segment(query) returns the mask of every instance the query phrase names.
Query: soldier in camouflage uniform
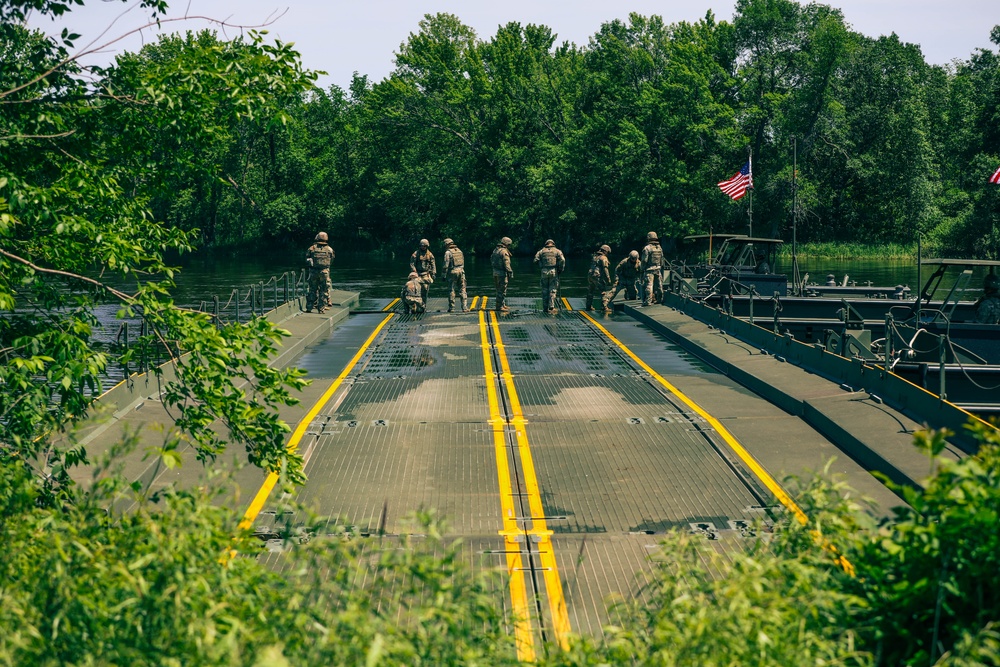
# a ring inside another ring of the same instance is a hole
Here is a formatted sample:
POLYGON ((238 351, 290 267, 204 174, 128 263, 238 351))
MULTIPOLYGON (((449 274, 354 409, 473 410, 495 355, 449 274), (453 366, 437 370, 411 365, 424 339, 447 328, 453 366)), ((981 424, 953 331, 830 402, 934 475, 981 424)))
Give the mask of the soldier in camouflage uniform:
POLYGON ((309 268, 308 281, 308 290, 306 302, 306 312, 310 312, 315 305, 319 313, 324 312, 329 302, 330 270, 335 254, 332 248, 328 244, 328 236, 326 232, 321 232, 316 235, 314 244, 307 249, 306 262, 309 268))
POLYGON ((641 266, 644 277, 645 290, 642 305, 649 305, 662 301, 663 291, 662 285, 663 253, 655 232, 650 231, 647 235, 647 244, 643 249, 641 255, 641 266))
POLYGON ((615 280, 612 288, 613 292, 608 302, 612 301, 620 291, 625 290, 625 299, 630 300, 635 300, 638 295, 638 290, 637 286, 642 274, 640 256, 638 251, 632 250, 629 255, 618 263, 615 270, 615 280))
POLYGON ((446 249, 443 260, 443 272, 442 276, 448 279, 450 288, 448 312, 454 312, 456 294, 460 297, 462 312, 468 312, 467 284, 464 267, 464 255, 451 238, 446 238, 443 243, 446 249))
POLYGON ((493 278, 496 290, 495 310, 499 312, 506 312, 510 310, 506 305, 506 297, 508 284, 513 275, 510 261, 511 255, 509 250, 512 240, 508 237, 503 237, 491 255, 491 263, 493 278))
POLYGON ((422 296, 423 284, 416 272, 411 272, 401 292, 400 297, 405 309, 405 312, 409 314, 418 314, 425 312, 425 302, 422 296))
POLYGON ((985 324, 1000 324, 1000 289, 1000 277, 991 272, 984 280, 984 295, 977 301, 975 315, 975 322, 985 324))
POLYGON ((436 272, 436 262, 433 254, 429 249, 429 242, 426 238, 419 241, 419 248, 411 256, 410 265, 410 269, 418 274, 422 287, 421 296, 425 306, 428 302, 429 285, 433 283, 436 272))
POLYGON ((609 256, 611 249, 608 245, 602 245, 593 255, 587 278, 588 282, 588 289, 586 301, 586 308, 589 312, 594 310, 593 304, 595 295, 599 295, 603 312, 611 312, 609 306, 611 279, 609 256))
POLYGON ((541 272, 540 286, 542 291, 542 303, 544 312, 557 313, 557 297, 559 286, 559 276, 565 268, 565 258, 561 250, 555 247, 554 241, 550 239, 545 242, 544 247, 537 252, 533 262, 539 265, 541 272))

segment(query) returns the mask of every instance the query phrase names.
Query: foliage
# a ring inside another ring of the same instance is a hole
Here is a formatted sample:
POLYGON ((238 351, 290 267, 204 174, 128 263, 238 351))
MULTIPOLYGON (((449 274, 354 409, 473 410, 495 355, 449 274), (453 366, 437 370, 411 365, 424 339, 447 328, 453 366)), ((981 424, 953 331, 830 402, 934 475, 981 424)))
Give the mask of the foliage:
MULTIPOLYGON (((186 40, 171 37, 148 49, 149 67, 136 68, 133 56, 124 56, 116 66, 95 72, 83 72, 67 54, 75 35, 49 39, 16 23, 2 23, 0 49, 5 61, 0 80, 0 364, 0 464, 27 468, 46 481, 50 502, 58 503, 69 482, 68 468, 87 460, 86 448, 71 445, 62 435, 87 417, 94 397, 100 394, 110 351, 95 338, 98 309, 118 311, 118 318, 144 317, 152 332, 149 343, 174 360, 177 380, 166 382, 165 405, 175 411, 177 429, 168 434, 167 450, 189 440, 201 458, 212 459, 228 441, 243 446, 254 464, 301 479, 301 460, 284 449, 285 425, 276 418, 276 407, 293 401, 289 391, 304 384, 298 371, 275 371, 266 364, 283 332, 266 321, 220 329, 205 316, 174 307, 169 295, 174 271, 166 257, 193 249, 198 233, 154 218, 149 208, 172 178, 194 173, 217 176, 217 165, 202 156, 212 152, 234 123, 280 121, 282 115, 267 101, 272 94, 284 100, 310 89, 314 76, 302 71, 295 52, 286 45, 265 43, 262 35, 251 33, 248 40, 222 44, 209 34, 186 40), (223 434, 212 429, 215 420, 227 428, 223 434)), ((37 2, 2 5, 17 18, 27 5, 43 13, 62 14, 73 3, 37 2)), ((164 4, 145 2, 155 14, 164 4)))
POLYGON ((473 574, 463 562, 460 545, 442 541, 439 526, 429 514, 418 518, 413 527, 426 538, 363 538, 341 523, 312 518, 295 533, 285 533, 281 553, 265 564, 262 543, 248 534, 233 536, 238 517, 224 507, 233 501, 220 496, 219 478, 202 488, 180 491, 171 488, 147 497, 108 474, 64 508, 39 507, 37 482, 18 468, 0 468, 0 535, 8 554, 0 562, 0 665, 69 665, 108 664, 149 665, 428 664, 514 664, 514 652, 493 594, 494 573, 473 574), (106 507, 133 506, 126 514, 108 513, 106 507))

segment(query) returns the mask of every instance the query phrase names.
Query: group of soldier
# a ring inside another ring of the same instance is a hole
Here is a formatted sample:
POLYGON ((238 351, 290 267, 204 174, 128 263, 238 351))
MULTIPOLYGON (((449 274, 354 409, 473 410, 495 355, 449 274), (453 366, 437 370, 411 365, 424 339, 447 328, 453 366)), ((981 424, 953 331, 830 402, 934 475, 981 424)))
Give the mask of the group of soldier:
MULTIPOLYGON (((610 303, 624 289, 626 299, 637 299, 642 289, 644 306, 662 300, 662 277, 663 255, 656 232, 648 232, 646 245, 641 252, 633 250, 616 265, 613 274, 610 268, 611 247, 603 244, 593 253, 588 274, 587 310, 596 310, 595 303, 599 299, 601 311, 610 312, 610 303)), ((400 295, 406 312, 414 314, 424 312, 427 303, 429 288, 437 274, 436 262, 427 239, 421 239, 418 248, 410 257, 410 273, 400 295)), ((558 312, 559 278, 566 266, 566 257, 551 238, 535 253, 534 260, 540 271, 540 285, 543 310, 548 313, 558 312)), ((452 239, 446 238, 443 243, 445 249, 442 276, 449 281, 448 312, 454 312, 459 300, 462 312, 469 312, 464 255, 452 239)), ((513 240, 503 236, 491 254, 492 273, 496 294, 494 307, 497 312, 508 312, 507 289, 513 274, 510 248, 513 240)))
MULTIPOLYGON (((626 299, 636 299, 642 291, 644 305, 661 301, 663 294, 662 271, 663 253, 655 231, 646 234, 646 245, 641 252, 633 250, 611 271, 611 247, 603 244, 593 254, 587 274, 587 310, 596 310, 594 304, 599 298, 601 311, 610 312, 610 304, 623 289, 626 299)), ((428 293, 437 273, 437 264, 428 239, 420 239, 419 247, 410 256, 410 273, 399 297, 408 313, 422 313, 426 309, 428 293)), ((309 290, 306 300, 306 313, 314 308, 321 313, 330 305, 330 267, 335 256, 326 232, 320 232, 306 252, 306 263, 309 267, 309 290)), ((553 313, 558 311, 559 277, 566 268, 566 257, 550 238, 534 256, 539 269, 543 311, 553 313)), ((465 277, 465 256, 453 239, 444 239, 444 261, 440 276, 448 280, 448 312, 454 312, 458 302, 463 312, 469 312, 468 284, 465 277)), ((507 312, 507 287, 514 276, 510 261, 511 238, 505 236, 498 243, 490 258, 496 295, 494 307, 499 313, 507 312)))
MULTIPOLYGON (((663 253, 655 232, 648 232, 646 245, 641 252, 633 250, 617 264, 612 275, 610 267, 611 246, 602 245, 593 253, 587 277, 588 288, 585 309, 593 311, 598 300, 602 311, 610 313, 610 303, 624 289, 626 299, 637 299, 641 289, 644 306, 662 300, 662 275, 663 253)), ((423 313, 427 304, 429 288, 437 274, 437 264, 428 239, 422 239, 410 259, 410 273, 399 297, 408 313, 423 313)), ((321 314, 330 304, 330 267, 335 256, 325 232, 319 232, 305 254, 309 270, 306 312, 316 308, 321 314)), ((534 262, 539 268, 543 310, 548 313, 558 312, 559 278, 566 266, 565 256, 550 238, 534 256, 534 262)), ((458 301, 462 312, 469 312, 464 254, 450 237, 442 241, 445 249, 441 275, 449 283, 448 312, 454 312, 458 301)), ((510 248, 513 241, 508 237, 502 237, 491 255, 491 266, 496 295, 494 309, 499 312, 507 312, 507 289, 513 274, 510 248)))

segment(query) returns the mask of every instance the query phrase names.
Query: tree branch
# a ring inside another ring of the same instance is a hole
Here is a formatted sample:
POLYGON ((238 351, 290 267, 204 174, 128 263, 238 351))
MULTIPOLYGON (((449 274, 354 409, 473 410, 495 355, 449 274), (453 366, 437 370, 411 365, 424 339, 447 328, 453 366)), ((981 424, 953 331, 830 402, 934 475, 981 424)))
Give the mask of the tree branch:
POLYGON ((135 297, 115 289, 101 282, 85 276, 59 270, 40 267, 29 261, 6 251, 0 248, 0 256, 4 256, 11 260, 26 266, 37 272, 45 274, 54 275, 77 280, 97 287, 111 294, 123 302, 130 303, 134 301, 135 297))
POLYGON ((55 134, 43 135, 24 135, 20 134, 0 136, 0 141, 14 139, 14 140, 37 139, 51 139, 62 138, 74 134, 77 130, 71 130, 64 132, 55 134))
POLYGON ((0 100, 19 91, 31 86, 45 79, 71 62, 76 61, 85 56, 100 52, 127 37, 153 27, 166 23, 194 20, 203 20, 211 24, 215 24, 223 28, 253 29, 267 27, 283 16, 285 12, 283 12, 258 25, 247 25, 231 24, 224 21, 201 15, 156 20, 126 32, 111 40, 97 47, 90 48, 107 30, 81 51, 58 62, 46 71, 32 79, 20 85, 0 93, 0 100))

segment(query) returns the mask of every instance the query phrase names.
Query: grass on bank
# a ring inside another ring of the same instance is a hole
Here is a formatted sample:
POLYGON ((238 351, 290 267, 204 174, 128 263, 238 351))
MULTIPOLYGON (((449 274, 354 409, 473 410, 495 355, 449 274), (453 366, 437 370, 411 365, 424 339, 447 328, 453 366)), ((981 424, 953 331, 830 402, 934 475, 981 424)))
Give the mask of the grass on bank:
MULTIPOLYGON (((801 243, 797 245, 798 255, 819 258, 843 260, 915 260, 917 256, 917 244, 884 244, 872 245, 853 242, 818 242, 816 243, 801 243)), ((781 248, 779 256, 784 257, 791 257, 792 252, 791 243, 785 243, 781 248)), ((924 246, 922 253, 925 258, 930 256, 928 247, 924 246)))

